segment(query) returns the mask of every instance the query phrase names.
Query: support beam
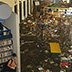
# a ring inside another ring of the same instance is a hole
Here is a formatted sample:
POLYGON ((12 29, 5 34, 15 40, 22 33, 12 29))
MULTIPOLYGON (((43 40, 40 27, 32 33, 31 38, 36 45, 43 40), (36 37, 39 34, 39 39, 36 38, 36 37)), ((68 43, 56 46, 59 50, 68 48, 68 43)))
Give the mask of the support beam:
POLYGON ((22 5, 21 7, 23 8, 21 8, 22 12, 22 20, 24 20, 24 9, 23 0, 21 1, 22 5))
POLYGON ((27 17, 27 0, 25 0, 25 17, 27 17))
POLYGON ((12 10, 14 13, 14 5, 15 1, 13 0, 12 10))
MULTIPOLYGON (((21 72, 21 68, 20 61, 20 48, 19 39, 18 39, 17 44, 17 48, 18 46, 16 54, 17 52, 18 56, 17 54, 18 60, 18 72, 21 72)), ((17 26, 16 24, 16 31, 18 31, 20 30, 17 30, 17 27, 19 29, 20 18, 19 7, 19 0, 17 0, 17 12, 18 16, 16 17, 19 17, 15 20, 19 22, 17 22, 18 24, 17 26)), ((19 32, 15 32, 17 33, 18 33, 17 39, 18 37, 19 38, 19 32)))

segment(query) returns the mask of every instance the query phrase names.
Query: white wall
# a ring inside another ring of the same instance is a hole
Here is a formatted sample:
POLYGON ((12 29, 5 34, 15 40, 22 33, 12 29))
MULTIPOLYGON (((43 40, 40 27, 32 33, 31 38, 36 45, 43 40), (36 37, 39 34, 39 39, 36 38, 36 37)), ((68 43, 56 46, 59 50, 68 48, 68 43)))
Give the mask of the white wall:
POLYGON ((19 33, 19 18, 17 14, 13 13, 12 14, 4 23, 6 27, 7 26, 10 30, 11 28, 11 30, 13 37, 13 44, 14 50, 13 50, 16 54, 17 52, 18 62, 18 72, 22 72, 20 70, 20 46, 19 33))
MULTIPOLYGON (((8 4, 11 8, 13 12, 15 12, 14 9, 14 5, 18 5, 17 6, 17 12, 19 16, 20 16, 19 13, 19 0, 16 0, 18 2, 15 4, 15 0, 4 0, 0 0, 1 1, 8 4)), ((27 0, 22 0, 21 0, 22 4, 22 20, 24 20, 24 18, 28 17, 27 16, 27 0), (24 12, 23 7, 24 9, 23 2, 24 1, 25 1, 25 11, 26 9, 25 13, 25 17, 24 16, 24 12)), ((31 6, 32 6, 31 10, 33 13, 33 1, 34 0, 29 0, 29 2, 31 1, 31 6)), ((30 3, 29 4, 29 15, 30 13, 30 3)), ((19 18, 20 18, 20 17, 19 17, 19 18)))
POLYGON ((1 1, 7 4, 11 7, 13 7, 14 3, 13 5, 13 0, 0 0, 1 1))

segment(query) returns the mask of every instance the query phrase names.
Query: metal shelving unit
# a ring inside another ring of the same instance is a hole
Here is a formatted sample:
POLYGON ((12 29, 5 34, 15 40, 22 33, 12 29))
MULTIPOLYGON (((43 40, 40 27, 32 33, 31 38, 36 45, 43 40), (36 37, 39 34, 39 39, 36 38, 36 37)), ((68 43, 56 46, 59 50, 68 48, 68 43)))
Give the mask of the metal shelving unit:
POLYGON ((12 56, 13 52, 13 42, 12 37, 11 30, 9 29, 1 23, 0 24, 0 67, 2 67, 4 63, 8 61, 12 56), (4 29, 5 27, 5 31, 4 29), (5 33, 5 34, 4 35, 4 33, 5 33))

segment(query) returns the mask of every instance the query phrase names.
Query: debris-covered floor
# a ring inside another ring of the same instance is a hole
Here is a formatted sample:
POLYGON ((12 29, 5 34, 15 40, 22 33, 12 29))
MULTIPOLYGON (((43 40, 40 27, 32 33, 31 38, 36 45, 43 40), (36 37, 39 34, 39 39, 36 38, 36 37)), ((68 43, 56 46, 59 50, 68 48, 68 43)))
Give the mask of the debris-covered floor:
MULTIPOLYGON (((21 57, 22 63, 21 61, 22 67, 22 72, 39 72, 38 68, 42 67, 43 68, 46 70, 48 69, 52 71, 53 72, 54 71, 58 71, 59 72, 60 68, 59 67, 60 59, 55 59, 51 58, 51 54, 48 48, 44 46, 40 47, 37 43, 38 43, 35 36, 31 36, 31 38, 34 40, 29 41, 25 41, 27 42, 25 43, 21 46, 21 57), (55 68, 56 68, 56 69, 55 70, 55 68)), ((27 38, 27 40, 31 39, 30 38, 29 35, 27 38), (29 39, 28 38, 29 37, 29 39)))
POLYGON ((47 8, 41 7, 43 8, 39 11, 41 12, 37 12, 38 16, 37 14, 36 17, 33 15, 31 15, 20 24, 20 38, 21 48, 20 46, 21 50, 21 68, 22 72, 61 72, 59 71, 64 72, 71 72, 72 61, 71 57, 72 49, 71 50, 72 46, 72 16, 68 16, 63 14, 61 14, 57 12, 57 14, 51 13, 52 12, 51 9, 49 11, 47 8), (50 43, 58 43, 60 45, 61 53, 52 53, 50 47, 50 43))

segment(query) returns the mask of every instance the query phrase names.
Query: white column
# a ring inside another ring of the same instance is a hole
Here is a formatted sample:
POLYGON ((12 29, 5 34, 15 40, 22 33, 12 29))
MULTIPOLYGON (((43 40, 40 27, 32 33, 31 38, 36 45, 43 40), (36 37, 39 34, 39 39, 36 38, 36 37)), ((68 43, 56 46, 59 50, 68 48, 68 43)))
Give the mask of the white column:
POLYGON ((18 72, 21 72, 21 68, 20 61, 20 46, 19 42, 20 44, 19 37, 19 27, 20 19, 19 6, 19 0, 17 0, 17 12, 18 16, 16 18, 17 23, 16 24, 16 30, 17 38, 16 39, 17 43, 17 47, 16 51, 18 59, 18 72))
POLYGON ((14 5, 15 1, 13 0, 12 12, 13 11, 14 13, 14 5))
POLYGON ((14 13, 14 6, 13 4, 12 10, 14 13))
POLYGON ((24 20, 24 9, 23 0, 21 1, 22 5, 21 8, 22 6, 21 11, 22 9, 22 15, 21 13, 22 17, 22 20, 24 20))
POLYGON ((27 17, 27 0, 25 0, 25 17, 27 17))
POLYGON ((29 1, 29 15, 30 13, 30 0, 29 1))
MULTIPOLYGON (((20 37, 19 26, 19 22, 17 22, 16 25, 16 33, 17 37, 16 35, 17 47, 17 51, 18 63, 18 71, 16 72, 21 72, 21 67, 20 60, 21 62, 20 57, 20 37)), ((20 20, 18 19, 16 15, 16 21, 20 20)))

